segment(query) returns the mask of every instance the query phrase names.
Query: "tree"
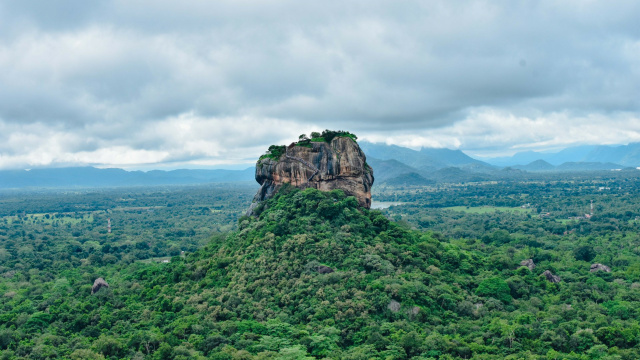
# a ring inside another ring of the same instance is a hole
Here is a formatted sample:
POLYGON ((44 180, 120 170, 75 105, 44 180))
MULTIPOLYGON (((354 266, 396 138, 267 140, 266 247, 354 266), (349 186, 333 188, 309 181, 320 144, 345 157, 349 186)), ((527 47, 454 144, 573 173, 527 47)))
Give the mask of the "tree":
POLYGON ((497 299, 505 303, 509 303, 513 300, 510 294, 510 289, 508 285, 504 280, 499 277, 494 277, 485 280, 481 282, 476 290, 476 294, 480 296, 488 297, 492 297, 497 299))
POLYGON ((294 345, 296 346, 287 347, 280 350, 279 353, 278 359, 287 360, 312 360, 315 358, 308 356, 307 350, 303 346, 299 345, 294 345))
POLYGON ((576 260, 580 260, 589 262, 595 258, 596 254, 594 249, 590 246, 583 246, 576 248, 574 251, 574 256, 576 260))

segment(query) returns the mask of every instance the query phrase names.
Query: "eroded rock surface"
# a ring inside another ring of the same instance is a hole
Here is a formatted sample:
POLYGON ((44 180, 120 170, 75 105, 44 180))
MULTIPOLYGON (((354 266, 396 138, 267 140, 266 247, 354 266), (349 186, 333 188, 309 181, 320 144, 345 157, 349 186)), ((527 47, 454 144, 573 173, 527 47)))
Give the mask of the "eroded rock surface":
POLYGON ((327 266, 321 265, 322 266, 318 266, 317 269, 318 273, 323 274, 333 273, 334 271, 332 268, 327 266))
POLYGON ((600 271, 611 272, 610 266, 609 268, 608 266, 598 263, 594 264, 593 263, 590 267, 590 272, 595 272, 600 271))
POLYGON ((532 259, 528 259, 520 262, 521 267, 522 266, 526 266, 530 271, 533 271, 534 270, 536 266, 533 260, 532 259))
POLYGON ((547 281, 554 283, 558 283, 561 281, 560 277, 557 276, 553 274, 548 270, 547 270, 542 274, 546 277, 547 281))
POLYGON ((92 288, 92 292, 90 293, 94 294, 99 291, 102 287, 104 287, 108 288, 109 286, 107 282, 102 278, 100 277, 95 280, 93 285, 92 288))
POLYGON ((371 188, 374 182, 373 171, 366 161, 365 155, 356 142, 350 138, 340 136, 332 139, 330 143, 324 142, 309 142, 304 146, 293 144, 287 147, 285 152, 276 160, 269 157, 264 157, 257 162, 255 176, 256 180, 261 186, 254 198, 247 214, 252 215, 255 208, 260 202, 274 196, 282 185, 286 183, 302 189, 311 187, 324 191, 339 189, 343 190, 347 196, 354 196, 362 207, 371 208, 371 188))
POLYGON ((391 300, 388 305, 387 308, 391 311, 395 313, 396 313, 400 310, 401 306, 400 302, 399 302, 395 300, 391 300))

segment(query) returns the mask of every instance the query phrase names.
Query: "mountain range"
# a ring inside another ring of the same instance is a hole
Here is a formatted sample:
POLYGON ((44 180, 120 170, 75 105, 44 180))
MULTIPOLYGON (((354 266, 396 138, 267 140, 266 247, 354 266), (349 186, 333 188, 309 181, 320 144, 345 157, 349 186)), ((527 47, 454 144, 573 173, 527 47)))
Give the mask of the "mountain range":
POLYGON ((529 164, 537 160, 543 160, 552 165, 557 166, 567 162, 586 163, 611 163, 621 165, 621 167, 640 167, 640 143, 631 143, 627 145, 586 145, 566 148, 557 152, 537 152, 533 151, 519 152, 509 157, 498 157, 485 159, 486 162, 497 166, 513 166, 529 164))
POLYGON ((459 150, 426 148, 414 150, 394 145, 376 144, 361 141, 360 145, 367 155, 367 160, 374 170, 374 174, 378 184, 385 183, 389 185, 414 185, 438 182, 460 182, 493 180, 509 178, 514 179, 526 177, 528 173, 553 172, 605 171, 618 170, 628 167, 640 166, 640 156, 635 155, 640 143, 614 147, 600 146, 584 146, 566 149, 557 153, 540 153, 532 152, 520 153, 508 158, 496 158, 483 161, 471 157, 459 150), (539 156, 545 157, 551 161, 540 159, 539 156), (624 162, 627 166, 619 164, 624 162))
POLYGON ((6 170, 0 171, 0 189, 27 188, 72 187, 104 187, 127 186, 170 185, 180 185, 222 182, 254 181, 254 167, 243 170, 225 170, 221 169, 209 170, 191 170, 187 169, 167 171, 155 170, 146 172, 140 171, 128 171, 116 168, 102 169, 91 167, 73 167, 69 168, 58 168, 23 170, 6 170))
MULTIPOLYGON (((507 178, 516 179, 526 177, 528 173, 549 172, 603 171, 640 167, 640 143, 615 146, 580 146, 568 148, 557 152, 521 152, 509 157, 486 158, 482 161, 471 157, 461 151, 442 148, 424 148, 417 150, 391 145, 361 141, 359 145, 366 155, 368 164, 373 168, 376 184, 403 185, 426 185, 438 182, 458 182, 494 180, 507 178)), ((237 182, 242 181, 253 182, 255 178, 255 168, 251 167, 243 170, 193 170, 187 169, 167 171, 158 170, 148 171, 129 171, 114 168, 102 169, 91 167, 73 167, 69 168, 47 168, 28 170, 0 170, 0 189, 66 187, 101 187, 199 184, 217 182, 237 182)))

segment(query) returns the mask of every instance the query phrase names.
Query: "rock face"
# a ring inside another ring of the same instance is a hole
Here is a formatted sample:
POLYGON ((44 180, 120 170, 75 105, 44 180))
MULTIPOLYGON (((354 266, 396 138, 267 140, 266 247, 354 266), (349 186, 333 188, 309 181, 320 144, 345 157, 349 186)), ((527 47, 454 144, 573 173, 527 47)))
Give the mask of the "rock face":
POLYGON ((281 186, 286 183, 299 188, 313 188, 325 191, 340 189, 344 191, 346 195, 356 197, 360 205, 368 209, 371 205, 371 188, 374 182, 373 171, 366 161, 365 155, 356 142, 349 137, 339 136, 332 139, 330 143, 324 142, 307 142, 304 147, 298 144, 290 144, 277 160, 270 157, 263 157, 257 162, 255 176, 256 180, 261 186, 254 198, 247 214, 252 215, 255 208, 260 202, 275 195, 281 186))
POLYGON ((94 294, 98 291, 103 287, 107 287, 108 288, 109 286, 104 279, 100 277, 95 280, 93 285, 92 288, 92 292, 90 293, 94 294))
POLYGON ((521 266, 525 266, 531 271, 533 271, 534 270, 536 266, 532 259, 526 259, 528 260, 523 260, 520 264, 521 266))
POLYGON ((608 273, 608 272, 612 272, 611 271, 610 267, 607 266, 599 263, 595 263, 597 264, 592 264, 590 267, 590 272, 604 271, 608 273))
POLYGON ((317 267, 317 272, 321 274, 325 274, 332 273, 335 271, 332 268, 327 266, 322 265, 317 267))
POLYGON ((560 277, 557 276, 553 274, 548 270, 547 270, 542 274, 546 277, 547 281, 554 283, 558 283, 561 281, 560 277))

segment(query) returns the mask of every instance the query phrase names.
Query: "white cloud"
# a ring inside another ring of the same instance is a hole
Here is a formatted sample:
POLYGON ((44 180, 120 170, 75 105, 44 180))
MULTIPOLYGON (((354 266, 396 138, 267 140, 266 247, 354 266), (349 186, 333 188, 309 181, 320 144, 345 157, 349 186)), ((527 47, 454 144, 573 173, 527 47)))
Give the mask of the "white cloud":
POLYGON ((414 148, 429 147, 463 149, 470 154, 480 156, 511 155, 519 151, 534 150, 556 150, 571 146, 587 144, 624 144, 632 142, 640 142, 640 116, 634 113, 592 114, 582 117, 572 116, 565 112, 547 113, 534 116, 518 116, 496 109, 480 108, 473 111, 463 120, 441 128, 428 129, 410 134, 390 134, 386 135, 377 133, 363 134, 362 138, 372 142, 381 142, 414 148))
POLYGON ((545 148, 577 143, 623 143, 638 140, 640 109, 640 31, 637 25, 640 4, 629 0, 616 3, 571 1, 560 4, 554 1, 494 3, 482 1, 393 2, 389 1, 322 2, 278 1, 109 1, 85 2, 64 0, 53 7, 21 2, 0 3, 0 92, 0 129, 0 164, 2 168, 70 164, 146 164, 174 162, 210 164, 257 157, 269 144, 293 141, 299 133, 328 128, 351 130, 366 138, 411 146, 448 146, 484 153, 530 148, 545 148))

